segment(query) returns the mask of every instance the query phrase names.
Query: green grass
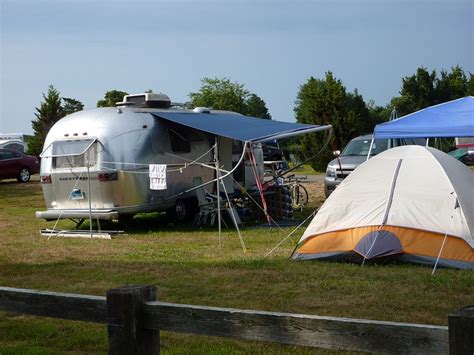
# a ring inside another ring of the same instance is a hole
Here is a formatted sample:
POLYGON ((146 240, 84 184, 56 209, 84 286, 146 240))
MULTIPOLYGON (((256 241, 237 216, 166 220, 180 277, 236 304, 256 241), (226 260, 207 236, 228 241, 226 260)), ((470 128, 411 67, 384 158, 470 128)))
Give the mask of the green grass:
MULTIPOLYGON (((325 172, 315 171, 309 164, 305 164, 303 165, 294 171, 296 174, 301 175, 315 175, 322 174, 325 172)), ((293 167, 293 163, 289 163, 289 168, 293 167)))
MULTIPOLYGON (((34 219, 34 212, 45 207, 38 182, 23 184, 0 182, 0 285, 5 286, 87 294, 104 295, 107 289, 128 284, 149 284, 157 286, 160 301, 261 310, 446 325, 448 313, 468 304, 474 304, 474 276, 472 271, 439 269, 435 277, 431 277, 429 268, 413 265, 361 265, 324 262, 295 262, 287 259, 303 230, 286 242, 269 259, 263 256, 292 230, 284 230, 248 227, 241 232, 249 251, 242 252, 236 231, 224 230, 220 249, 217 230, 210 228, 197 230, 188 225, 170 225, 162 214, 139 215, 134 219, 126 234, 111 240, 97 240, 41 237, 38 232, 40 228, 51 227, 54 223, 34 219)), ((0 354, 24 354, 107 353, 107 336, 105 326, 77 322, 0 313, 0 354)), ((168 333, 162 333, 162 349, 164 353, 313 353, 314 349, 168 333)), ((312 208, 322 204, 321 185, 310 189, 312 208)), ((72 228, 72 222, 62 221, 61 227, 72 228)))

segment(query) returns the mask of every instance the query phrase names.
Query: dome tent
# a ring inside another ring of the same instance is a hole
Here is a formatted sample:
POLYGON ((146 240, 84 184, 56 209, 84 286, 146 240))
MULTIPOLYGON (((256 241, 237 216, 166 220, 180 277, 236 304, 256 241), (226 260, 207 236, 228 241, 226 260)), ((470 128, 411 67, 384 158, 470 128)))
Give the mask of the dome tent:
POLYGON ((402 261, 434 265, 439 258, 439 266, 474 269, 474 173, 460 162, 446 154, 435 149, 418 146, 400 146, 386 151, 360 165, 355 171, 348 176, 322 206, 302 236, 293 255, 293 259, 331 259, 376 260, 383 257, 392 257, 402 261))

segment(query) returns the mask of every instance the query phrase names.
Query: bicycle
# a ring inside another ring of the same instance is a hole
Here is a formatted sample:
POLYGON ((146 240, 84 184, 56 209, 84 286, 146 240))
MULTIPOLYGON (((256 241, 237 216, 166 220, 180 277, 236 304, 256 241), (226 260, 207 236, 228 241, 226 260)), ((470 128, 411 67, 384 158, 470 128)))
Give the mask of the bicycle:
POLYGON ((294 175, 290 175, 286 178, 285 185, 289 187, 291 198, 291 204, 294 211, 303 211, 305 205, 308 203, 309 197, 308 193, 306 189, 300 182, 307 179, 307 177, 297 177, 293 174, 294 175))

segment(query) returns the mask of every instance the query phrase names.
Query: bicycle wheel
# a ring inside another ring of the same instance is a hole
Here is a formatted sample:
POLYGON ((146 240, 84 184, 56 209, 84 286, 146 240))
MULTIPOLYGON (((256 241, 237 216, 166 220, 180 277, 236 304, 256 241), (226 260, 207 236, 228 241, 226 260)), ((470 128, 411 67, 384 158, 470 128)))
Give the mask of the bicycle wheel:
POLYGON ((293 210, 298 210, 302 211, 304 207, 304 206, 308 201, 308 193, 305 187, 299 184, 294 184, 291 186, 291 190, 292 206, 293 210))
POLYGON ((304 207, 308 202, 309 198, 308 192, 307 192, 306 188, 302 185, 297 185, 299 186, 298 193, 299 191, 298 197, 300 205, 304 207))
POLYGON ((303 186, 296 183, 292 185, 290 189, 291 193, 292 206, 293 210, 302 210, 305 204, 307 203, 308 199, 308 194, 306 190, 303 186))

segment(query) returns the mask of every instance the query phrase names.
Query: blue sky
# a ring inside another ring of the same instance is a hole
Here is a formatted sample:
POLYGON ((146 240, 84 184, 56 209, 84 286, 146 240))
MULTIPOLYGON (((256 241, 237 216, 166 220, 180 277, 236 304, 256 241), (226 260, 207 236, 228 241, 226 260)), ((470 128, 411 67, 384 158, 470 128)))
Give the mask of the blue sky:
POLYGON ((173 101, 186 102, 188 93, 199 90, 202 77, 226 77, 239 82, 264 99, 274 119, 294 122, 293 108, 298 89, 311 76, 320 78, 330 69, 350 91, 357 88, 366 101, 372 100, 382 106, 400 91, 402 77, 413 74, 420 65, 437 71, 459 65, 467 72, 474 72, 473 53, 473 22, 474 4, 472 0, 414 0, 236 1, 188 1, 180 0, 170 1, 0 0, 0 132, 32 133, 31 122, 49 84, 53 84, 64 97, 73 97, 83 102, 87 108, 93 108, 108 90, 117 89, 135 93, 150 89, 167 93, 173 101))

